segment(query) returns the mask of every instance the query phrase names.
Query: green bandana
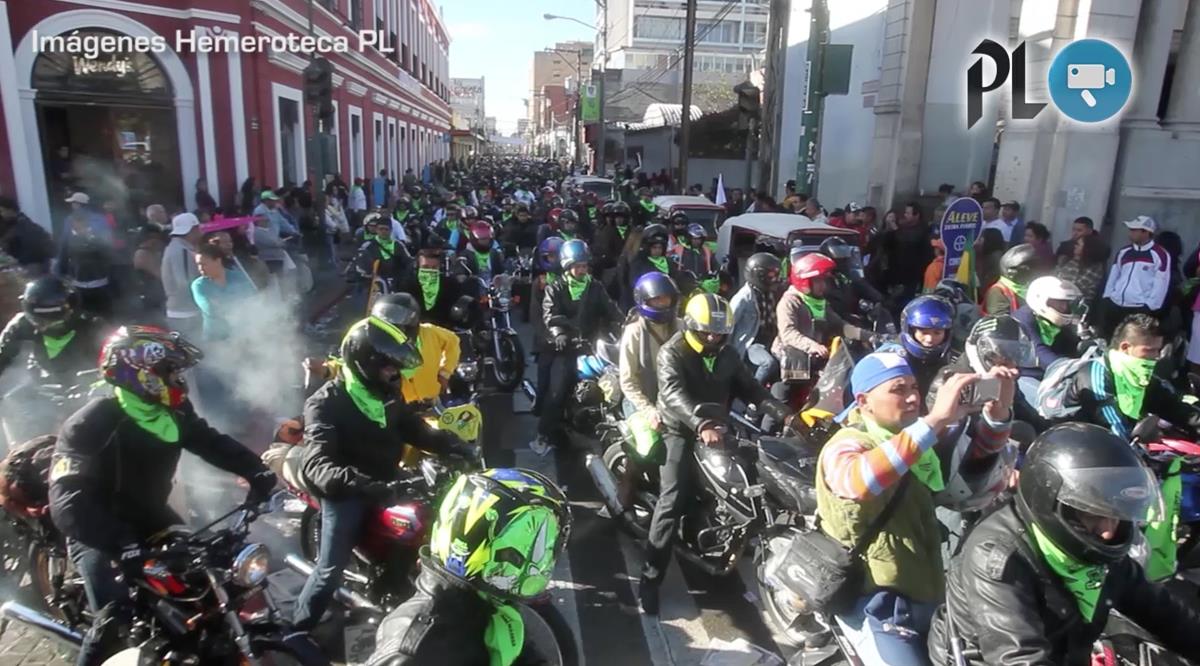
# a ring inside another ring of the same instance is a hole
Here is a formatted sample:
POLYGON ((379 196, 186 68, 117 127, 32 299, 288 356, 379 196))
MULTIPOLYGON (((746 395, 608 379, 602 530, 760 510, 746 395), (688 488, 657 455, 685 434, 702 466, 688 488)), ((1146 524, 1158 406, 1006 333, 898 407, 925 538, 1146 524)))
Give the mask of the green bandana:
POLYGON ((649 213, 655 213, 658 209, 657 205, 652 202, 647 202, 639 199, 639 203, 643 209, 649 213))
POLYGON ((629 229, 628 225, 623 226, 619 225, 616 228, 621 239, 625 239, 629 229))
POLYGON ((376 236, 373 234, 368 232, 364 232, 363 239, 364 237, 364 241, 370 242, 375 240, 376 236))
POLYGON ((398 209, 394 211, 393 218, 397 221, 403 223, 411 212, 408 210, 398 209))
POLYGON ((393 239, 389 239, 385 241, 377 237, 375 240, 380 249, 381 258, 386 261, 391 259, 395 255, 396 241, 393 239))
POLYGON ((481 272, 486 272, 490 270, 491 266, 491 257, 490 253, 482 253, 472 250, 476 260, 477 269, 481 272))
POLYGON ((1107 568, 1100 565, 1090 565, 1078 562, 1056 545, 1036 524, 1032 524, 1030 532, 1034 543, 1048 565, 1060 578, 1075 598, 1080 612, 1088 623, 1092 621, 1101 590, 1107 573, 1107 568))
POLYGON ((548 286, 553 284, 557 282, 560 276, 555 273, 545 273, 545 285, 548 286))
POLYGON ((383 400, 376 398, 347 366, 343 364, 341 374, 345 388, 355 404, 363 415, 375 422, 382 428, 386 426, 385 404, 383 400))
POLYGON ((165 405, 149 403, 132 392, 117 387, 114 390, 118 403, 124 412, 142 429, 164 442, 173 444, 178 442, 180 436, 178 424, 170 410, 165 405))
POLYGON ((704 279, 699 282, 700 288, 704 291, 711 294, 717 294, 720 288, 720 281, 719 277, 714 277, 712 278, 704 279))
MULTIPOLYGON (((911 473, 932 492, 940 492, 945 488, 940 459, 934 449, 930 447, 910 469, 911 473)), ((860 413, 861 420, 864 428, 870 436, 880 441, 890 440, 897 434, 880 425, 872 419, 860 413)))
POLYGON ((76 331, 72 330, 59 337, 53 337, 47 334, 42 335, 43 342, 49 358, 56 358, 76 335, 76 331))
POLYGON ((648 256, 647 258, 654 267, 660 272, 667 274, 669 273, 668 261, 667 257, 663 256, 656 257, 652 256, 648 256))
POLYGON ((701 357, 709 373, 715 372, 714 371, 716 359, 716 356, 703 355, 701 357))
POLYGON ((422 293, 425 310, 431 310, 436 303, 440 289, 440 272, 438 269, 426 268, 419 268, 417 274, 422 293))
POLYGON ((1018 296, 1022 301, 1026 300, 1026 294, 1028 289, 1028 285, 1020 285, 1005 277, 1000 277, 998 283, 1005 286, 1018 296))
POLYGON ((817 298, 799 291, 801 299, 807 307, 815 320, 824 320, 826 317, 826 309, 827 301, 822 298, 817 298))
POLYGON ((514 218, 512 213, 503 213, 501 217, 501 223, 507 223, 510 219, 514 218))
POLYGON ((458 229, 458 221, 450 218, 446 218, 445 223, 445 229, 452 231, 458 229))
POLYGON ((564 230, 560 230, 559 234, 564 242, 572 240, 576 238, 576 236, 564 230))
POLYGON ((490 657, 489 666, 509 666, 514 663, 522 651, 525 640, 524 623, 519 611, 510 605, 496 605, 484 634, 484 642, 490 657))
POLYGON ((564 274, 570 295, 572 301, 579 301, 587 287, 591 282, 591 275, 586 275, 580 279, 574 278, 570 273, 564 274))
POLYGON ((587 206, 587 215, 590 220, 595 220, 597 213, 597 207, 593 206, 587 206))
POLYGON ((1062 330, 1062 327, 1040 317, 1035 316, 1040 336, 1043 342, 1047 345, 1052 345, 1054 341, 1062 330))
POLYGON ((1136 358, 1117 350, 1109 350, 1106 355, 1114 377, 1118 406, 1121 412, 1128 417, 1135 420, 1140 419, 1142 415, 1142 406, 1146 390, 1152 377, 1156 363, 1154 360, 1136 358))
POLYGON ((1163 477, 1161 492, 1163 500, 1164 516, 1162 520, 1150 522, 1145 528, 1144 534, 1149 550, 1149 558, 1145 569, 1147 578, 1152 581, 1161 581, 1173 576, 1177 567, 1177 555, 1178 543, 1176 539, 1178 518, 1182 492, 1182 457, 1171 460, 1163 477))

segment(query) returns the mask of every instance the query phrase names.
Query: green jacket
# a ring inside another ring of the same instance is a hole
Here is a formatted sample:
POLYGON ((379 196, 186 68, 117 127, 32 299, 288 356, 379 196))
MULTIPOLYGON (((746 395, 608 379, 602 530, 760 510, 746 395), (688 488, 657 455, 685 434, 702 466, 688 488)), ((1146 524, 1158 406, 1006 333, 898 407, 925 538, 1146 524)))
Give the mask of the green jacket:
MULTIPOLYGON (((940 603, 944 598, 945 582, 941 556, 941 529, 935 515, 932 495, 925 485, 914 479, 909 482, 900 504, 873 543, 865 551, 867 570, 863 595, 881 588, 894 590, 915 602, 940 603)), ((820 525, 825 533, 850 548, 871 522, 883 509, 899 487, 898 482, 867 502, 857 502, 836 496, 825 482, 823 461, 818 462, 816 487, 820 525)), ((848 426, 834 434, 825 447, 825 452, 836 442, 852 439, 872 449, 882 443, 863 430, 848 426)))

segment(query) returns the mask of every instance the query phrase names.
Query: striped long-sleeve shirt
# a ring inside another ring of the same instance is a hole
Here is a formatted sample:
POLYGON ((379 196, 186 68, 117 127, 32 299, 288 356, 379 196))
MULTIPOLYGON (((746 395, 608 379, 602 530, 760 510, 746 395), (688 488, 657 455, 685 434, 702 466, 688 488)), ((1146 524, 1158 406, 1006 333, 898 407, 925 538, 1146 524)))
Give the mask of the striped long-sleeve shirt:
MULTIPOLYGON (((936 433, 922 418, 872 449, 863 432, 863 438, 847 437, 827 444, 820 454, 820 462, 825 481, 834 494, 844 499, 859 501, 879 495, 902 478, 937 441, 936 433)), ((996 423, 982 415, 972 420, 976 423, 970 455, 984 456, 993 454, 1001 450, 1007 442, 1012 422, 996 423)))

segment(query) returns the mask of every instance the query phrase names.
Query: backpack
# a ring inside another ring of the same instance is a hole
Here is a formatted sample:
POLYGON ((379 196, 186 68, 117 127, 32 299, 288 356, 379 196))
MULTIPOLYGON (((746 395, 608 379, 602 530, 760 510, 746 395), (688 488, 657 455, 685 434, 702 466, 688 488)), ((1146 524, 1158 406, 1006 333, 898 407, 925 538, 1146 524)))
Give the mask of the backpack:
POLYGON ((0 494, 12 498, 12 489, 17 489, 29 507, 44 506, 48 501, 50 467, 57 439, 55 435, 42 435, 26 442, 11 450, 0 462, 0 494))
POLYGON ((1040 416, 1051 421, 1060 421, 1074 417, 1080 409, 1080 403, 1076 400, 1067 401, 1074 384, 1074 378, 1081 369, 1101 358, 1101 347, 1093 346, 1079 358, 1063 358, 1051 363, 1038 387, 1036 409, 1040 416))

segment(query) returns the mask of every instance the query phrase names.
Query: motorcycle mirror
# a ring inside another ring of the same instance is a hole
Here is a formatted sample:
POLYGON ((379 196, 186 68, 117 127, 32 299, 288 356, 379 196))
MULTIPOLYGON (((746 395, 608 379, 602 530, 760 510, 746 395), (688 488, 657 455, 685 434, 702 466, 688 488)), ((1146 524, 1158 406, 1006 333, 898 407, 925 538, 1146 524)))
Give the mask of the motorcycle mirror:
POLYGON ((1158 441, 1162 435, 1158 417, 1154 415, 1149 415, 1138 421, 1134 427, 1131 434, 1133 440, 1140 442, 1151 442, 1158 441))

